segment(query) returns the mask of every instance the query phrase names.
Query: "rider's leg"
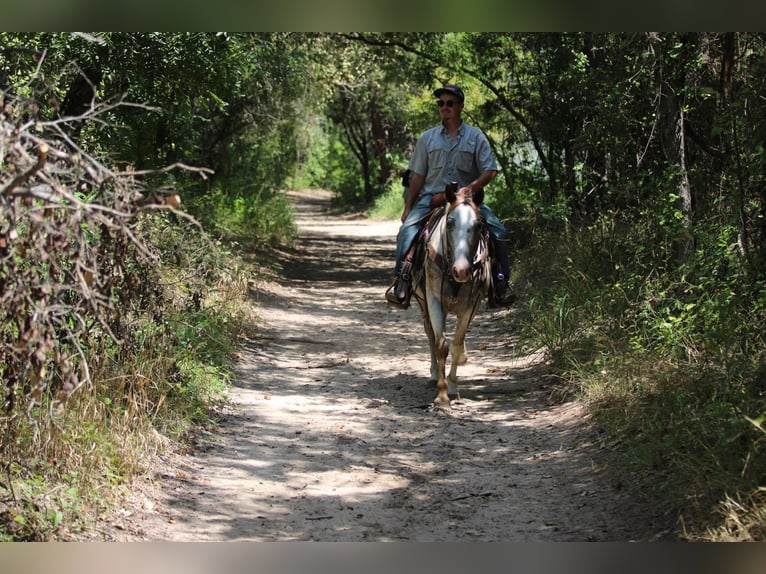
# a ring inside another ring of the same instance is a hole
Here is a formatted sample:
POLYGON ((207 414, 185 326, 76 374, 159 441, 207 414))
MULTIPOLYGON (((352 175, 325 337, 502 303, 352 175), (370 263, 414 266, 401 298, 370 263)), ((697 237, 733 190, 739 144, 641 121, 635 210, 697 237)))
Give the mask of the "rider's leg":
POLYGON ((419 220, 412 220, 409 216, 401 226, 397 235, 396 257, 394 274, 397 278, 400 275, 404 262, 407 253, 418 232, 419 220))
POLYGON ((481 204, 480 209, 481 213, 485 220, 492 236, 495 256, 495 259, 500 268, 498 274, 492 278, 495 291, 495 298, 496 302, 502 305, 507 305, 512 303, 515 299, 509 289, 510 272, 509 269, 509 251, 507 241, 507 230, 503 224, 486 204, 481 204))
POLYGON ((410 288, 409 277, 402 277, 402 272, 407 254, 420 229, 421 222, 430 212, 430 195, 420 198, 400 227, 397 237, 396 259, 394 273, 395 277, 391 287, 386 292, 386 298, 390 303, 400 306, 407 298, 410 288))
POLYGON ((402 224, 397 235, 396 260, 394 273, 397 277, 401 271, 404 260, 409 249, 418 233, 422 220, 430 213, 431 209, 429 205, 430 200, 430 196, 422 197, 413 207, 405 220, 402 224))

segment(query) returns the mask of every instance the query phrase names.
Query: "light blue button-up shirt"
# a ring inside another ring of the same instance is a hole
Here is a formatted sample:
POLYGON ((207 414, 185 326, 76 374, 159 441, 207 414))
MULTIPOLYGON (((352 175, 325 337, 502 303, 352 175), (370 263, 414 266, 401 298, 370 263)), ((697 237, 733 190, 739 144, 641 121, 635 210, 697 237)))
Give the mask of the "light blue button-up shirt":
POLYGON ((466 186, 476 179, 483 172, 489 170, 497 170, 497 164, 486 136, 477 128, 463 122, 458 129, 454 144, 443 125, 436 126, 423 132, 417 141, 409 166, 412 171, 426 176, 420 196, 443 192, 447 184, 453 181, 458 181, 458 188, 466 186))

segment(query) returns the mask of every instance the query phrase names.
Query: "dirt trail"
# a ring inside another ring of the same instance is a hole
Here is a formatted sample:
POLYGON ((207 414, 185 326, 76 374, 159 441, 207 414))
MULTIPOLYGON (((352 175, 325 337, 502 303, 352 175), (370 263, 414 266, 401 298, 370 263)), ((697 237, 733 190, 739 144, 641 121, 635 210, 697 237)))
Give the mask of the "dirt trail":
POLYGON ((127 514, 117 538, 186 541, 278 540, 355 541, 619 541, 664 539, 667 534, 604 466, 604 453, 577 402, 555 401, 555 383, 532 357, 514 358, 512 310, 480 310, 467 339, 469 362, 458 371, 462 398, 448 414, 427 408, 436 393, 430 385, 427 343, 416 305, 405 311, 388 309, 384 301, 398 224, 332 216, 329 210, 329 195, 321 192, 294 193, 300 230, 299 248, 283 252, 283 274, 275 281, 255 285, 263 322, 259 338, 248 341, 238 364, 231 405, 218 432, 204 436, 195 449, 167 461, 169 470, 154 477, 155 497, 127 514))

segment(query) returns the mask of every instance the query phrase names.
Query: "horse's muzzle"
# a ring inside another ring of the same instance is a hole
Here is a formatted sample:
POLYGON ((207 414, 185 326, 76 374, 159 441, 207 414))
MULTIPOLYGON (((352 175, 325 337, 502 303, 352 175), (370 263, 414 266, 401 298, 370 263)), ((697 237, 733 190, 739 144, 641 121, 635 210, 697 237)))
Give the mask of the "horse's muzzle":
POLYGON ((470 264, 466 261, 461 263, 456 263, 452 265, 450 274, 452 279, 456 282, 460 283, 464 283, 468 281, 471 277, 472 273, 472 268, 470 264))

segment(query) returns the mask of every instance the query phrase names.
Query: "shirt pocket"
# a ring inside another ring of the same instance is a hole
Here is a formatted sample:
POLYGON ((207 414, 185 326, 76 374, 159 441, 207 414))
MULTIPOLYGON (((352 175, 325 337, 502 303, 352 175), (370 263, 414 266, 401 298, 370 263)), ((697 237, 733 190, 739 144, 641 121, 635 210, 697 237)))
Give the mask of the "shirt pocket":
POLYGON ((429 173, 435 173, 440 171, 444 169, 446 165, 446 161, 447 155, 443 149, 439 148, 433 148, 428 151, 428 169, 429 173))
POLYGON ((479 175, 474 156, 475 145, 475 141, 469 139, 468 141, 461 143, 456 153, 455 164, 461 178, 468 182, 474 179, 479 175))

